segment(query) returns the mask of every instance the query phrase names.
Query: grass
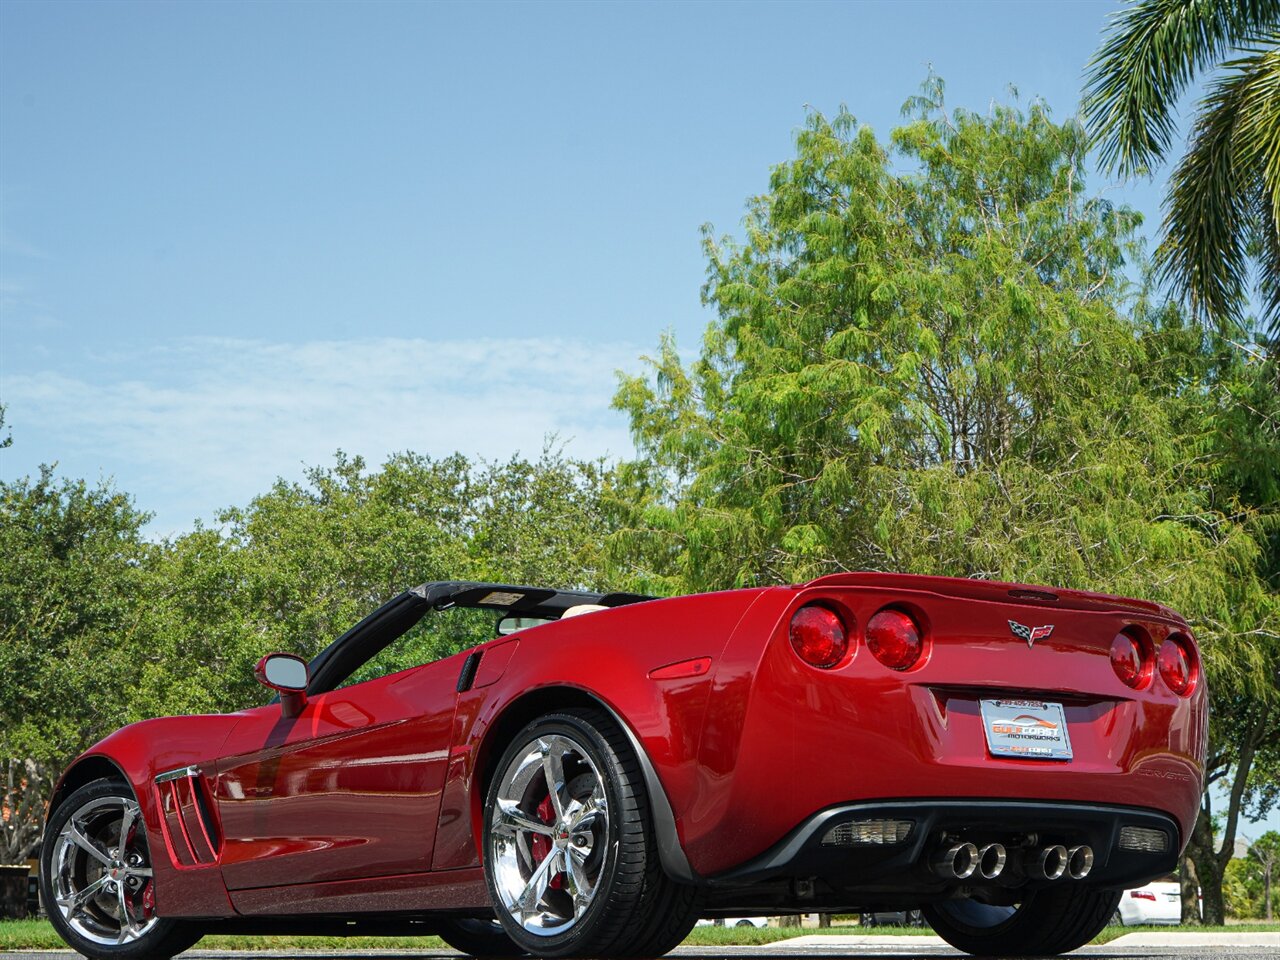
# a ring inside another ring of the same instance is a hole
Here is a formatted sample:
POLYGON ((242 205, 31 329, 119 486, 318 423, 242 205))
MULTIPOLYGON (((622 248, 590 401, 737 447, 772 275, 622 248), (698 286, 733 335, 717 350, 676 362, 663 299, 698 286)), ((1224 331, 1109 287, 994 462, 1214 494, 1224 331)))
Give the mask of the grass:
MULTIPOLYGON (((346 951, 378 949, 426 951, 443 949, 445 945, 437 937, 330 937, 209 935, 197 947, 205 950, 346 951)), ((691 946, 748 946, 765 944, 809 934, 858 935, 930 935, 929 928, 837 926, 818 930, 809 928, 746 928, 696 927, 684 943, 691 946)), ((0 920, 0 952, 16 950, 66 949, 63 943, 47 920, 0 920)), ((1190 933, 1217 932, 1280 932, 1280 923, 1255 923, 1249 922, 1220 927, 1202 927, 1186 928, 1145 926, 1137 927, 1108 926, 1093 942, 1102 945, 1130 932, 1174 932, 1182 929, 1190 933)))

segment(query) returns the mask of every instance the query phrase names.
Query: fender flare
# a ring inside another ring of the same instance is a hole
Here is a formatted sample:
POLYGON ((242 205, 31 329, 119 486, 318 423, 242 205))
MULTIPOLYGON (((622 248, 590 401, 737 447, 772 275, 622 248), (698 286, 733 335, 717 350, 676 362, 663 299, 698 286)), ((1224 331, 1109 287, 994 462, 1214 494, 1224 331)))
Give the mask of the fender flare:
POLYGON ((665 872, 674 879, 687 883, 697 883, 701 879, 692 869, 680 843, 673 810, 652 762, 643 746, 634 732, 610 706, 601 702, 601 706, 614 720, 625 733, 638 760, 648 793, 657 842, 660 861, 665 872))

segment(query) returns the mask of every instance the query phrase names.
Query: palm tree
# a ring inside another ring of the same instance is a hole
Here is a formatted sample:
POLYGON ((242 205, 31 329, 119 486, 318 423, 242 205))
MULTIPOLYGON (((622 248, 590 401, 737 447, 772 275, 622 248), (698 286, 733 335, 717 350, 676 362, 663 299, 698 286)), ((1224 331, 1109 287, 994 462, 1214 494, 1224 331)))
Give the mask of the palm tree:
POLYGON ((1241 324, 1252 288, 1261 300, 1263 321, 1271 337, 1280 342, 1280 0, 1140 0, 1115 15, 1105 40, 1089 65, 1084 102, 1085 117, 1106 169, 1127 176, 1144 173, 1166 157, 1176 132, 1177 98, 1201 71, 1218 69, 1198 107, 1187 150, 1172 175, 1166 202, 1163 235, 1155 257, 1161 274, 1204 322, 1241 324))

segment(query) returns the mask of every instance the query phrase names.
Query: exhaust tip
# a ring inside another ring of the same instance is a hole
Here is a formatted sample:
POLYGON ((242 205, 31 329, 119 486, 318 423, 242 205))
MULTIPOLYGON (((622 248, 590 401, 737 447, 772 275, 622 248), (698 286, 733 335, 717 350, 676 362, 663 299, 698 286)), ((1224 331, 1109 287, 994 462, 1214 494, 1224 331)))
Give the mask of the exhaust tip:
POLYGON ((1007 861, 1007 853, 1005 847, 999 843, 994 843, 983 846, 978 852, 978 870, 984 879, 994 879, 1002 873, 1007 861))
POLYGON ((1080 845, 1071 848, 1068 854, 1067 871, 1072 879, 1080 880, 1088 876, 1094 864, 1094 853, 1089 845, 1080 845))
POLYGON ((1062 877, 1067 869, 1070 854, 1064 845, 1051 845, 1040 850, 1035 861, 1036 874, 1040 877, 1047 880, 1056 880, 1062 877))
POLYGON ((978 867, 979 857, 978 849, 973 843, 965 842, 948 847, 936 854, 932 865, 935 873, 949 879, 965 879, 971 876, 978 867))

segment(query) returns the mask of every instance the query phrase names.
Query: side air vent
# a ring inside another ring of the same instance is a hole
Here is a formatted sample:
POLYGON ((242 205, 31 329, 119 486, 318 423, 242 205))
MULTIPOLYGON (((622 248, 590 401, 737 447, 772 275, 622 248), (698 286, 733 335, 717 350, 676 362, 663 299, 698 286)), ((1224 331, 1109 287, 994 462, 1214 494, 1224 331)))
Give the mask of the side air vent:
POLYGON ((197 767, 191 766, 162 773, 155 778, 155 785, 165 828, 166 840, 176 862, 182 866, 195 866, 215 863, 220 851, 220 835, 197 767))

